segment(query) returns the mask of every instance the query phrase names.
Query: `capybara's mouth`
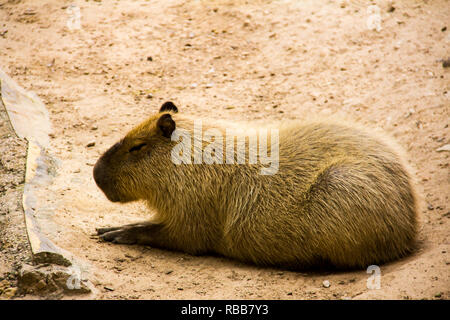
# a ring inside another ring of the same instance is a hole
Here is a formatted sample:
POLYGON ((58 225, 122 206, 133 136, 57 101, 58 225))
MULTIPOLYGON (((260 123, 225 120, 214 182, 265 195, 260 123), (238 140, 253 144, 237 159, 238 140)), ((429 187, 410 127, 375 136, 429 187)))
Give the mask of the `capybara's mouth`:
POLYGON ((109 200, 112 202, 122 202, 124 201, 120 198, 114 193, 108 193, 104 191, 106 190, 102 190, 105 195, 108 199, 109 200))

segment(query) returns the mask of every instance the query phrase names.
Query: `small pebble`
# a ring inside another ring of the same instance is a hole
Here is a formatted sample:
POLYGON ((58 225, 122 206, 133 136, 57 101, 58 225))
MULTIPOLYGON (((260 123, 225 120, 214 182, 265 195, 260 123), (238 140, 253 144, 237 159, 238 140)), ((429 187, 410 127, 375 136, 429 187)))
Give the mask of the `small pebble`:
POLYGON ((329 288, 331 284, 330 283, 328 280, 324 280, 322 284, 323 284, 323 287, 328 288, 329 288))
POLYGON ((3 296, 9 299, 10 298, 14 297, 16 294, 18 289, 14 287, 12 287, 5 289, 3 292, 2 296, 3 296))
POLYGON ((124 269, 125 268, 120 266, 116 266, 113 268, 119 272, 123 271, 124 269))
POLYGON ((407 118, 411 116, 411 115, 415 113, 415 110, 411 108, 411 110, 410 108, 405 116, 405 118, 407 118))
POLYGON ((45 280, 41 279, 43 280, 41 280, 36 284, 36 288, 37 290, 41 290, 45 288, 47 286, 47 282, 46 284, 45 280))
POLYGON ((87 145, 85 146, 90 147, 96 146, 95 145, 95 141, 90 141, 90 143, 89 141, 87 145))
POLYGON ((32 9, 27 9, 22 13, 25 15, 35 15, 36 13, 37 12, 32 9))
POLYGON ((436 150, 437 152, 450 151, 450 144, 447 144, 437 149, 436 150))
POLYGON ((448 59, 443 60, 442 64, 444 68, 446 68, 450 67, 450 58, 446 58, 448 59))

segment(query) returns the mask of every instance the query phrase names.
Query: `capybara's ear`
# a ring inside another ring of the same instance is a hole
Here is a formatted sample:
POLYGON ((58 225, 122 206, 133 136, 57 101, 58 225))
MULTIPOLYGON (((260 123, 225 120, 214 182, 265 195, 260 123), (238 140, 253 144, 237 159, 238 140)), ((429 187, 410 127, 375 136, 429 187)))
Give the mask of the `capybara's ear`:
POLYGON ((172 112, 177 113, 178 111, 178 109, 173 102, 169 101, 166 101, 161 107, 159 111, 160 112, 172 112))
POLYGON ((171 136, 176 127, 175 121, 172 119, 171 115, 166 113, 167 114, 164 114, 158 119, 157 124, 158 127, 161 131, 163 136, 169 138, 171 138, 171 136))

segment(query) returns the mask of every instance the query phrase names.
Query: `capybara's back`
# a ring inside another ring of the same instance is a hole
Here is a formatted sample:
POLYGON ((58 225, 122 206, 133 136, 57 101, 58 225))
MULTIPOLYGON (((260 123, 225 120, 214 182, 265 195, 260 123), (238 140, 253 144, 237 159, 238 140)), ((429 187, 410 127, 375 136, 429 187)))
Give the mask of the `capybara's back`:
MULTIPOLYGON (((244 163, 236 164, 223 163, 185 162, 177 163, 173 161, 173 151, 179 144, 172 135, 176 128, 194 134, 193 119, 177 113, 176 108, 165 105, 160 112, 134 129, 100 158, 94 169, 94 179, 110 200, 123 202, 144 199, 157 213, 154 221, 121 227, 98 229, 103 239, 120 243, 140 243, 197 254, 214 252, 246 262, 298 269, 319 266, 332 266, 340 268, 364 268, 372 264, 378 264, 402 257, 413 249, 416 235, 416 199, 410 176, 398 151, 389 140, 370 131, 343 122, 323 121, 304 123, 297 121, 285 122, 276 127, 279 137, 277 151, 270 145, 267 152, 278 152, 277 169, 273 174, 261 174, 262 163, 250 163, 247 155, 244 163)), ((204 131, 214 128, 221 132, 226 142, 226 127, 205 122, 204 131)), ((211 143, 210 139, 200 142, 201 147, 211 143)), ((192 152, 196 151, 194 136, 192 152)), ((249 137, 245 145, 249 148, 249 137)))
POLYGON ((249 176, 245 171, 225 187, 230 192, 223 198, 233 203, 236 194, 252 195, 252 202, 245 203, 246 212, 232 212, 225 226, 225 254, 263 264, 280 264, 291 267, 301 266, 330 265, 338 267, 365 267, 402 257, 413 248, 416 231, 416 202, 409 175, 396 151, 370 133, 341 124, 327 121, 306 124, 292 123, 280 128, 279 172, 272 176, 249 176))

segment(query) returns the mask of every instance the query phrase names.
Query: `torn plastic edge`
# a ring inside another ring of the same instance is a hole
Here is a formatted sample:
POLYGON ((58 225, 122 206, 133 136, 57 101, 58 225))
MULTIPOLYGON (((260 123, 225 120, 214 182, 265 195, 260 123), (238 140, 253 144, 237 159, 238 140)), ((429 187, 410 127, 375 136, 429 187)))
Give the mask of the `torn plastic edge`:
MULTIPOLYGON (((35 210, 32 205, 37 201, 33 191, 33 186, 45 184, 44 180, 49 178, 48 173, 49 169, 47 163, 52 160, 45 152, 44 148, 32 137, 26 136, 22 136, 15 130, 18 126, 13 123, 8 105, 3 98, 4 83, 10 81, 6 86, 10 90, 13 88, 19 88, 17 94, 28 94, 11 79, 5 73, 0 70, 0 106, 5 110, 14 133, 21 138, 25 138, 28 142, 26 165, 25 184, 22 202, 27 233, 31 249, 33 261, 36 263, 48 263, 66 266, 72 266, 71 260, 65 257, 61 249, 50 240, 42 234, 40 226, 35 217, 35 210)), ((39 99, 35 95, 32 98, 34 100, 39 99)), ((27 98, 31 98, 29 94, 27 98)), ((43 120, 48 121, 48 119, 43 120)))
POLYGON ((45 183, 44 179, 48 179, 48 164, 47 156, 41 146, 37 143, 33 141, 28 141, 27 160, 26 166, 25 185, 22 202, 24 211, 29 242, 32 250, 33 260, 37 263, 50 263, 64 266, 68 266, 72 265, 71 261, 65 257, 61 250, 47 238, 43 236, 39 225, 35 217, 36 215, 34 207, 36 200, 33 189, 37 186, 45 183))

